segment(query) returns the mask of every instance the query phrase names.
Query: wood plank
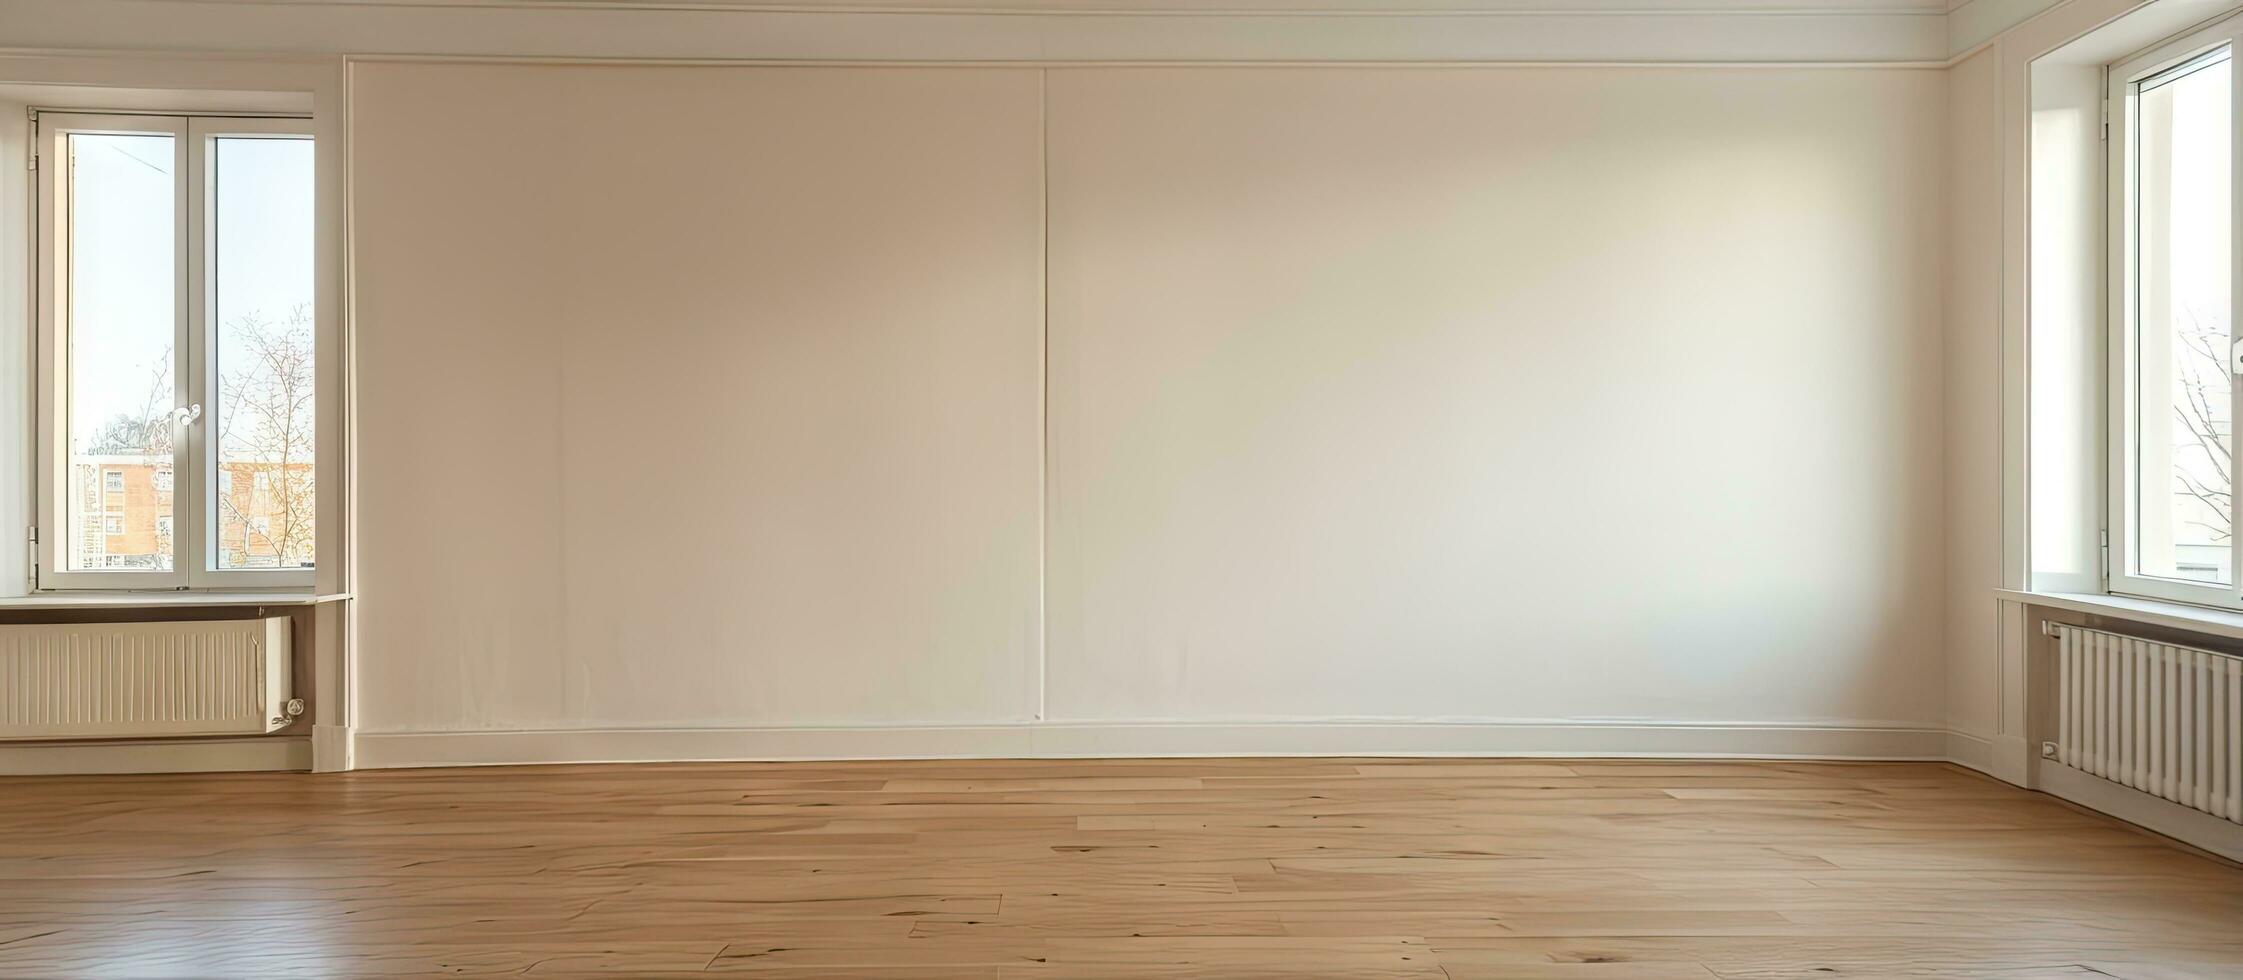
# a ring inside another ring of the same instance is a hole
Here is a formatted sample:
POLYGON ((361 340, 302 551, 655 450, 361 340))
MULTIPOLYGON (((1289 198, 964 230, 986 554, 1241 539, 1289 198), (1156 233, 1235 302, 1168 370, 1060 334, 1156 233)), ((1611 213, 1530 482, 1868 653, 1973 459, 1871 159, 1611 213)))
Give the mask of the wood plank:
POLYGON ((683 764, 292 774, 0 778, 0 976, 757 976, 1612 978, 2209 976, 2243 973, 2243 870, 2037 795, 1942 764, 1400 759, 1184 759, 683 764))

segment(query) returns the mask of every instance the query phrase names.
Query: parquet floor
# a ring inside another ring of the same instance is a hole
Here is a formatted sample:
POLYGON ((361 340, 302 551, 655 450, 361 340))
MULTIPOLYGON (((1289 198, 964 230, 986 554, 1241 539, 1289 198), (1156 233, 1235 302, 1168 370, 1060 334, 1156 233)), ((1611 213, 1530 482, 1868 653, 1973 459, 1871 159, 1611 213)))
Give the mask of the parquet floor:
POLYGON ((654 765, 291 774, 0 779, 0 977, 756 974, 760 976, 1606 978, 2243 976, 2243 871, 2083 811, 1945 765, 1713 762, 1220 759, 654 765))

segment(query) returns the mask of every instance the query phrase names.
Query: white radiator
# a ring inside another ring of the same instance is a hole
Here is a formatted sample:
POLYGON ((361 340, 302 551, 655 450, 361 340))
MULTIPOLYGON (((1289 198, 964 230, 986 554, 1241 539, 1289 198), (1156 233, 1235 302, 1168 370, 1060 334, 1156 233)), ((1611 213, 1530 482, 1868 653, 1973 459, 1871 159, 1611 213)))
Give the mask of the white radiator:
POLYGON ((2065 624, 2047 623, 2044 629, 2057 639, 2058 653, 2054 744, 2043 753, 2052 762, 2212 816, 2243 824, 2243 660, 2231 655, 2065 624))
POLYGON ((291 683, 290 619, 274 618, 195 622, 34 625, 0 625, 0 739, 47 739, 262 734, 288 724, 291 683))

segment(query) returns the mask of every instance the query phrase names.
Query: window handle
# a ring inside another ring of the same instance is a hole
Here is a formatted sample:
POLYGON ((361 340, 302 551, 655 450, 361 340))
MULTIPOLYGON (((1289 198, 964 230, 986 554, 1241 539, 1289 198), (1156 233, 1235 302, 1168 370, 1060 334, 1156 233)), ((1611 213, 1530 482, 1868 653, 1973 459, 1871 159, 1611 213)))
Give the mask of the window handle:
POLYGON ((191 425, 197 422, 201 416, 203 411, 202 406, 198 403, 175 409, 175 422, 182 426, 191 425))

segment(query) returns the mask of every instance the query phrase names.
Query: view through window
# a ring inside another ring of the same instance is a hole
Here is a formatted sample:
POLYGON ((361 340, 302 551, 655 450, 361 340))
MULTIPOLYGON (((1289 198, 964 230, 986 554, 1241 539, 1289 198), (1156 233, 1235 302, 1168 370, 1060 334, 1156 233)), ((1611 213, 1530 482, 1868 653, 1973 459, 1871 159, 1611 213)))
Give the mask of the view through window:
POLYGON ((312 309, 312 143, 303 139, 219 138, 213 150, 213 288, 217 379, 216 456, 217 565, 225 569, 311 566, 313 558, 314 392, 312 309))
POLYGON ((41 169, 50 214, 41 214, 41 233, 58 272, 55 302, 42 302, 59 390, 42 392, 42 411, 67 437, 47 486, 61 499, 42 511, 62 529, 48 558, 60 578, 45 585, 208 584, 220 573, 304 573, 315 561, 314 145, 299 121, 49 114, 38 121, 61 166, 41 169))
POLYGON ((158 533, 158 519, 172 516, 173 494, 156 488, 155 475, 173 468, 173 411, 177 395, 175 357, 176 138, 170 135, 80 133, 67 136, 69 332, 69 557, 72 568, 170 570, 174 563, 174 542, 158 533))
POLYGON ((2223 48, 2139 83, 2134 106, 2134 309, 2136 364, 2135 568, 2142 576, 2233 585, 2233 391, 2229 364, 2231 335, 2233 76, 2228 50, 2223 48))

